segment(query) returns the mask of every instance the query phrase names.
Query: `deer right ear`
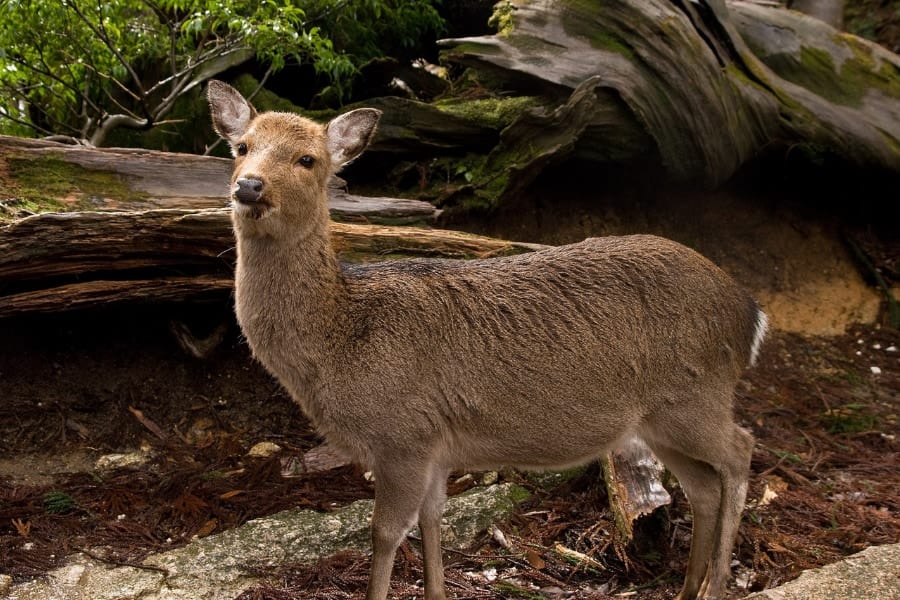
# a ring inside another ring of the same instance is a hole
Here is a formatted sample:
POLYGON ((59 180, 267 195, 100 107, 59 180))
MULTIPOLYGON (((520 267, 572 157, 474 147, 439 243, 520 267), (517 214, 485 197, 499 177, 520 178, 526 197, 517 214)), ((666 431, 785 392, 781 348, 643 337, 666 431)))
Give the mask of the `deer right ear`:
POLYGON ((326 136, 327 146, 335 168, 338 169, 361 154, 369 144, 374 135, 379 120, 382 114, 380 110, 369 108, 362 108, 347 112, 336 117, 326 125, 326 136))
POLYGON ((214 128, 218 134, 232 145, 245 133, 250 122, 256 115, 256 111, 236 89, 226 83, 216 80, 210 80, 208 84, 207 93, 214 128))

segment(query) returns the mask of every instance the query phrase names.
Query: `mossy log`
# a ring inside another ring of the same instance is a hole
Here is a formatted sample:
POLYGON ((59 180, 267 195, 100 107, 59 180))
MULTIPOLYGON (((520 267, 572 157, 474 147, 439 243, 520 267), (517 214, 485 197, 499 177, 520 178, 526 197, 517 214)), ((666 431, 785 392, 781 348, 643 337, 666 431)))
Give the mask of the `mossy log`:
MULTIPOLYGON (((94 307, 123 302, 219 301, 227 298, 233 286, 234 242, 228 208, 210 209, 164 209, 124 212, 101 212, 89 211, 37 214, 0 227, 0 318, 31 312, 47 312, 94 307)), ((537 247, 450 231, 380 225, 367 225, 335 222, 332 226, 332 243, 342 259, 349 261, 369 261, 391 258, 428 256, 458 258, 500 256, 528 251, 537 247)))
POLYGON ((822 22, 796 12, 744 2, 702 4, 659 0, 529 2, 513 0, 502 5, 496 21, 502 26, 496 35, 442 41, 444 59, 475 68, 501 87, 529 95, 540 89, 561 99, 555 109, 532 109, 504 131, 488 162, 489 183, 500 203, 534 179, 548 165, 575 157, 623 164, 651 159, 662 165, 674 180, 713 187, 727 180, 745 163, 772 145, 803 145, 863 167, 898 173, 900 164, 900 57, 870 42, 837 31, 822 22))
MULTIPOLYGON (((222 207, 226 201, 232 166, 230 159, 127 148, 92 148, 0 135, 0 210, 0 223, 21 213, 72 210, 143 210, 163 208, 207 208, 222 207)), ((439 212, 431 204, 415 200, 359 196, 348 193, 342 181, 336 178, 329 191, 329 200, 332 216, 338 220, 389 224, 432 223, 439 212)))
POLYGON ((428 104, 413 100, 395 97, 371 98, 361 105, 381 110, 383 114, 369 151, 411 154, 437 154, 449 151, 469 151, 478 150, 487 151, 499 141, 499 128, 487 119, 480 119, 475 115, 462 115, 428 104))

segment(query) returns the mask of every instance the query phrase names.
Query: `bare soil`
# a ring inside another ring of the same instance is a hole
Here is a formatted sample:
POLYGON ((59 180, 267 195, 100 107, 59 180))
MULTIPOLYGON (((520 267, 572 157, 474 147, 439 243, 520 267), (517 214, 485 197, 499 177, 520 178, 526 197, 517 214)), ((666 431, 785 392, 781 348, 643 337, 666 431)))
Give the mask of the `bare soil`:
MULTIPOLYGON (((225 306, 194 310, 160 307, 4 321, 0 334, 0 571, 19 581, 40 576, 80 551, 117 564, 135 564, 149 553, 165 550, 276 511, 299 505, 325 511, 372 494, 372 487, 353 466, 302 476, 284 476, 287 463, 320 442, 279 386, 250 357, 225 306), (175 318, 201 335, 223 320, 230 325, 224 342, 203 360, 185 354, 170 331, 175 318), (99 456, 136 450, 149 458, 140 465, 98 470, 94 463, 99 456), (277 443, 285 452, 272 458, 249 458, 246 451, 261 440, 277 443)), ((804 569, 827 564, 870 545, 900 541, 900 472, 897 468, 898 406, 900 402, 900 332, 876 326, 855 328, 845 336, 819 337, 775 332, 764 348, 758 367, 748 372, 737 397, 737 417, 757 437, 749 499, 736 554, 738 581, 733 597, 789 580, 804 569)), ((447 551, 448 578, 454 598, 533 597, 535 589, 587 598, 631 590, 641 599, 674 597, 688 555, 690 521, 688 504, 674 485, 674 505, 643 519, 633 543, 617 538, 597 467, 590 467, 550 490, 512 471, 500 475, 529 487, 534 495, 508 523, 499 524, 512 546, 506 550, 489 537, 465 554, 447 551), (552 549, 556 543, 594 557, 604 569, 574 565, 552 549)), ((242 598, 362 598, 368 564, 366 556, 346 553, 314 566, 293 565, 271 575, 271 584, 248 590, 242 598)), ((421 563, 415 541, 398 553, 394 592, 398 598, 421 593, 421 563)))
MULTIPOLYGON (((736 418, 756 436, 748 501, 735 554, 732 598, 788 581, 806 569, 825 565, 871 545, 900 542, 900 471, 897 467, 900 402, 900 331, 879 325, 845 325, 857 319, 886 323, 883 297, 866 277, 876 272, 896 286, 900 258, 895 213, 869 178, 831 179, 813 191, 789 169, 761 190, 753 173, 731 189, 697 195, 659 188, 651 176, 637 183, 595 168, 589 172, 537 182, 534 194, 492 216, 464 223, 468 229, 513 239, 559 244, 592 235, 655 232, 689 244, 722 265, 760 298, 776 324, 754 369, 748 371, 736 394, 736 418), (822 206, 846 197, 859 199, 851 210, 823 212, 822 206), (869 258, 861 267, 852 254, 854 244, 869 258)), ((286 508, 305 507, 326 511, 374 493, 371 485, 354 466, 313 473, 296 472, 299 456, 321 443, 300 412, 274 380, 252 361, 227 305, 140 306, 0 321, 0 572, 18 581, 38 577, 80 551, 113 564, 136 564, 149 553, 167 550, 286 508), (185 351, 174 333, 186 328, 199 338, 224 330, 223 341, 202 360, 185 351), (97 459, 116 453, 136 453, 138 465, 98 468, 97 459), (284 451, 268 458, 252 458, 246 453, 259 442, 275 442, 284 451)), ((467 552, 445 552, 448 589, 453 598, 601 598, 622 592, 640 600, 674 598, 683 574, 690 544, 690 510, 676 483, 670 482, 674 503, 638 521, 634 540, 621 540, 613 523, 598 466, 592 465, 554 484, 505 470, 499 479, 519 482, 534 493, 507 522, 498 524, 509 546, 488 535, 467 552), (575 564, 556 545, 592 556, 597 565, 575 564)), ((242 593, 242 599, 363 598, 369 557, 345 552, 315 565, 291 565, 263 574, 267 583, 242 593)), ((421 597, 422 565, 416 540, 398 551, 392 597, 421 597)), ((450 481, 450 493, 458 493, 473 483, 457 472, 450 481)))

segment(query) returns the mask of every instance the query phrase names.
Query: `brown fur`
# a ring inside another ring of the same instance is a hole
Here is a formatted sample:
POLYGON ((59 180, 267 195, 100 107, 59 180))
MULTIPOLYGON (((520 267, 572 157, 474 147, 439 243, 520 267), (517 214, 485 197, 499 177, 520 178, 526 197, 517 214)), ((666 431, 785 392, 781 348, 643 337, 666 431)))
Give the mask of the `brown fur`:
POLYGON ((752 438, 732 421, 732 396, 737 381, 761 340, 766 320, 754 301, 723 272, 690 248, 653 236, 590 239, 580 243, 512 257, 467 261, 413 260, 349 266, 339 264, 330 245, 326 186, 331 174, 362 151, 374 132, 378 111, 363 109, 340 116, 324 127, 294 114, 255 113, 231 87, 212 81, 209 92, 215 127, 237 149, 233 183, 260 182, 260 198, 235 204, 234 225, 237 239, 236 316, 256 357, 281 381, 325 438, 376 473, 376 505, 373 520, 373 564, 367 599, 385 599, 394 553, 405 532, 418 520, 423 533, 427 599, 444 599, 438 532, 447 476, 452 469, 508 466, 551 468, 587 462, 629 436, 643 439, 679 478, 694 511, 694 539, 682 599, 722 597, 728 575, 730 556, 746 490, 752 438), (297 163, 302 155, 315 159, 310 168, 297 163))

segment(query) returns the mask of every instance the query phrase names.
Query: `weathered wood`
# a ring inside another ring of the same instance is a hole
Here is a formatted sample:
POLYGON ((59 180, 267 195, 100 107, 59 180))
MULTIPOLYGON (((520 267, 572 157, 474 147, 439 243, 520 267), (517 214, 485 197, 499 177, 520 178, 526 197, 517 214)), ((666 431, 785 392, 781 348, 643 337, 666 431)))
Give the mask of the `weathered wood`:
POLYGON ((382 223, 398 225, 403 224, 432 223, 441 212, 429 203, 417 200, 382 197, 361 196, 348 193, 344 180, 335 177, 329 190, 329 205, 332 218, 346 222, 382 223))
POLYGON ((793 10, 804 13, 820 20, 838 29, 843 28, 844 18, 845 0, 788 0, 787 6, 793 10))
POLYGON ((379 126, 368 152, 389 152, 411 154, 434 154, 449 151, 460 151, 487 150, 496 144, 499 134, 497 130, 483 123, 461 117, 442 110, 435 106, 413 100, 395 97, 383 97, 368 99, 360 105, 383 110, 383 115, 379 122, 379 126))
POLYGON ((900 173, 900 58, 875 44, 840 32, 799 13, 746 2, 729 2, 730 13, 716 3, 712 13, 696 3, 659 0, 624 0, 620 2, 540 1, 512 2, 503 28, 497 35, 441 41, 446 59, 492 74, 506 87, 526 93, 542 88, 571 96, 559 109, 528 113, 504 131, 501 143, 492 156, 492 178, 514 192, 520 178, 533 179, 546 165, 588 152, 590 158, 619 163, 654 155, 674 179, 714 186, 728 179, 742 165, 770 144, 805 144, 842 157, 851 163, 900 173), (768 46, 765 40, 777 38, 783 44, 768 46), (506 170, 498 179, 497 169, 506 170))
MULTIPOLYGON (((234 248, 229 209, 163 209, 133 212, 80 212, 39 214, 16 221, 0 228, 0 318, 23 313, 85 308, 116 302, 165 302, 179 300, 212 300, 227 297, 232 287, 234 248)), ((342 259, 350 261, 370 261, 384 258, 426 256, 465 258, 497 256, 528 251, 537 247, 450 231, 376 225, 364 225, 334 222, 332 226, 332 241, 342 259)))
MULTIPOLYGON (((225 206, 232 167, 231 159, 126 148, 92 148, 0 135, 0 201, 19 196, 49 199, 71 209, 110 210, 143 210, 159 208, 212 208, 225 206)), ((432 223, 439 212, 429 203, 416 200, 350 195, 338 179, 329 191, 331 214, 338 219, 382 223, 432 223)))
POLYGON ((671 503, 671 497, 662 484, 665 467, 642 441, 634 439, 622 447, 607 454, 601 461, 610 504, 618 531, 625 540, 630 540, 633 536, 633 523, 639 517, 650 513, 657 508, 671 503))
POLYGON ((300 455, 294 454, 289 454, 281 458, 281 473, 283 477, 301 477, 309 474, 336 469, 352 463, 343 453, 331 445, 325 442, 300 455))

